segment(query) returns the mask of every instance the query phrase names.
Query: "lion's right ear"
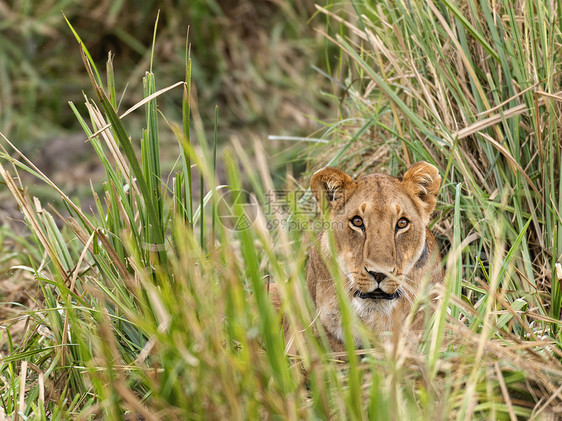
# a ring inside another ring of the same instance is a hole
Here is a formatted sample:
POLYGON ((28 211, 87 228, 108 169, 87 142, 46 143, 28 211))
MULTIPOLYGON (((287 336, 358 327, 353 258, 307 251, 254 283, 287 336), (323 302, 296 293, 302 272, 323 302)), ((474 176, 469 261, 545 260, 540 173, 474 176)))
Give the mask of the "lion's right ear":
POLYGON ((330 167, 326 167, 315 172, 311 179, 311 189, 318 202, 320 209, 327 203, 333 209, 341 205, 352 194, 356 187, 356 184, 350 176, 336 168, 330 167))

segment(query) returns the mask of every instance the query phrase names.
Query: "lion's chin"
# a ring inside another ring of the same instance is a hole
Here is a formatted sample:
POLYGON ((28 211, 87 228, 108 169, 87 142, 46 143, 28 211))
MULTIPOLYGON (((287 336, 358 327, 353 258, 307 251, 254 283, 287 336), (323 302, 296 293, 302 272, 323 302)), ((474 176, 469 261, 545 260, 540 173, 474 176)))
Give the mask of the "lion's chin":
POLYGON ((366 293, 359 290, 354 291, 354 297, 358 297, 362 299, 377 300, 394 300, 401 297, 400 290, 396 290, 393 294, 386 293, 380 289, 377 289, 371 292, 366 293))

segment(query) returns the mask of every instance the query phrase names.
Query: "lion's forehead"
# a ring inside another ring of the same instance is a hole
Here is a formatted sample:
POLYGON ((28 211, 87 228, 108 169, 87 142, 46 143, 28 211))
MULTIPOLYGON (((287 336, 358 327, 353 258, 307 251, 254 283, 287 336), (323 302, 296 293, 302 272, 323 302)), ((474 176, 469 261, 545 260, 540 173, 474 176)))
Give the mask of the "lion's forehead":
POLYGON ((415 211, 415 207, 410 197, 401 182, 397 179, 393 177, 379 174, 364 176, 357 180, 357 187, 353 194, 346 203, 346 212, 357 213, 364 215, 372 215, 382 217, 386 215, 396 215, 402 211, 410 213, 415 211))

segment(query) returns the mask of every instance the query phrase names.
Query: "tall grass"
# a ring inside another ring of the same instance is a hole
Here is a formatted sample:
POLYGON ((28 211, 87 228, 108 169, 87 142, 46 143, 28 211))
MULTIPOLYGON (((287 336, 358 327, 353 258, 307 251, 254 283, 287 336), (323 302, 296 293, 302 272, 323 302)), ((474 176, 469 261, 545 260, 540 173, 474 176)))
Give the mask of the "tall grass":
MULTIPOLYGON (((512 271, 505 279, 507 289, 531 293, 529 297, 541 314, 559 318, 561 297, 557 281, 550 283, 554 264, 560 256, 561 238, 559 232, 561 195, 560 172, 561 168, 558 115, 560 107, 560 77, 556 70, 560 65, 555 52, 560 33, 557 2, 507 3, 429 2, 409 6, 402 2, 372 9, 364 5, 355 4, 359 17, 356 25, 344 20, 356 37, 354 41, 338 36, 333 40, 348 56, 358 81, 349 86, 348 106, 368 119, 375 111, 378 119, 371 122, 374 139, 385 139, 392 155, 391 169, 422 159, 437 163, 444 171, 443 208, 442 219, 447 222, 449 213, 462 208, 465 224, 456 240, 467 239, 468 256, 490 256, 495 242, 497 225, 506 227, 505 238, 510 246, 521 246, 508 255, 502 271, 512 271), (551 291, 548 302, 543 302, 539 291, 551 291), (455 187, 461 182, 460 198, 455 187), (383 106, 378 98, 388 99, 383 106)), ((482 274, 476 260, 472 258, 473 271, 468 277, 469 284, 482 274)), ((551 324, 552 333, 556 335, 556 324, 551 324)), ((454 232, 443 226, 442 233, 454 232)))
MULTIPOLYGON (((424 292, 417 303, 430 316, 423 337, 415 339, 408 329, 376 338, 364 333, 372 347, 333 355, 328 348, 306 292, 304 274, 306 255, 315 233, 300 229, 286 229, 281 222, 304 227, 311 199, 302 188, 295 200, 278 196, 275 203, 288 200, 291 215, 267 210, 274 186, 261 143, 255 141, 253 158, 235 139, 230 149, 218 152, 190 106, 190 56, 186 52, 186 80, 158 91, 156 76, 148 71, 144 79, 144 99, 125 113, 118 113, 112 61, 106 65, 106 84, 82 42, 84 62, 97 99, 86 99, 87 116, 72 108, 108 175, 101 198, 96 196, 97 216, 86 214, 28 160, 11 157, 19 151, 5 136, 0 173, 26 218, 41 257, 19 266, 33 274, 44 294, 44 305, 28 313, 29 329, 1 360, 1 408, 16 419, 133 419, 249 419, 281 417, 291 419, 483 419, 554 418, 561 402, 560 291, 552 270, 560 252, 560 146, 558 138, 558 57, 553 53, 560 38, 558 5, 539 1, 533 3, 445 1, 369 5, 353 2, 354 9, 318 9, 331 20, 348 29, 325 35, 340 48, 345 94, 341 104, 341 121, 325 130, 330 148, 310 152, 357 173, 380 167, 397 174, 420 158, 438 164, 444 179, 439 211, 433 225, 446 253, 447 274, 444 283, 424 292), (69 213, 60 229, 54 218, 59 212, 29 197, 15 175, 22 170, 36 175, 61 196, 69 213), (169 184, 161 172, 158 144, 160 130, 170 130, 177 136, 180 159, 169 184), (183 86, 181 125, 158 113, 158 100, 183 86), (129 132, 127 117, 144 106, 147 127, 141 134, 129 132), (193 202, 191 166, 197 166, 207 185, 199 202, 193 202), (230 216, 219 205, 225 191, 238 192, 243 188, 253 190, 243 201, 229 202, 230 216), (283 300, 282 315, 275 313, 267 293, 267 282, 277 282, 283 300), (214 172, 217 159, 225 160, 229 186, 216 186, 214 172), (247 230, 231 230, 220 215, 253 220, 247 230), (261 202, 247 214, 254 195, 261 202), (281 323, 288 323, 288 338, 283 338, 281 323), (288 356, 284 341, 294 344, 288 356)), ((344 310, 349 305, 340 293, 344 310)))

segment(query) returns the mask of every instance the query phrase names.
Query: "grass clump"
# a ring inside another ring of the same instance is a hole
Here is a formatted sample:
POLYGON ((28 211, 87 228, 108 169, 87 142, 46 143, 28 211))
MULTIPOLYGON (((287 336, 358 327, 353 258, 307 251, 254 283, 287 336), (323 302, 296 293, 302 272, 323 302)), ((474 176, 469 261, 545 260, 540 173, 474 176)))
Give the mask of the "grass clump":
POLYGON ((322 135, 330 147, 320 142, 310 151, 328 163, 360 172, 381 168, 396 174, 418 159, 433 162, 441 169, 444 180, 439 211, 433 227, 443 245, 447 267, 445 282, 435 288, 441 300, 423 304, 430 317, 421 341, 414 341, 407 330, 372 340, 372 348, 330 354, 323 339, 312 334, 315 319, 305 290, 304 267, 313 232, 287 229, 278 222, 285 216, 298 227, 310 197, 303 188, 299 200, 289 201, 289 216, 265 210, 273 188, 267 161, 257 141, 252 159, 238 142, 221 154, 192 111, 189 56, 185 81, 170 86, 170 92, 156 89, 156 77, 150 71, 144 77, 144 99, 132 108, 145 108, 145 127, 136 146, 127 126, 127 113, 118 114, 112 64, 108 61, 106 84, 84 48, 84 60, 97 100, 86 99, 87 117, 75 112, 108 175, 102 196, 96 196, 97 216, 87 215, 29 161, 17 161, 5 152, 0 172, 26 218, 38 251, 20 269, 32 273, 43 292, 44 304, 27 314, 29 328, 20 342, 7 341, 8 351, 1 360, 3 412, 21 418, 125 419, 138 415, 145 419, 257 418, 416 419, 482 419, 555 418, 561 401, 560 290, 555 268, 560 256, 561 161, 558 125, 559 58, 553 53, 560 38, 558 6, 540 0, 534 3, 443 1, 437 3, 399 1, 382 5, 352 3, 353 8, 318 9, 347 35, 325 34, 341 50, 341 118, 322 135), (15 178, 16 167, 35 174, 61 196, 69 213, 61 229, 55 222, 56 209, 46 209, 28 197, 15 178), (159 132, 169 129, 177 137, 180 157, 168 183, 160 167, 159 132), (267 296, 267 280, 278 282, 284 300, 283 311, 298 355, 287 356, 279 319, 267 296), (183 87, 180 125, 158 113, 157 100, 183 87), (214 175, 217 161, 223 159, 229 186, 216 186, 214 175), (202 194, 195 202, 192 163, 203 173, 202 194), (249 218, 248 230, 232 230, 222 217, 249 218), (219 203, 226 199, 230 215, 219 203))

